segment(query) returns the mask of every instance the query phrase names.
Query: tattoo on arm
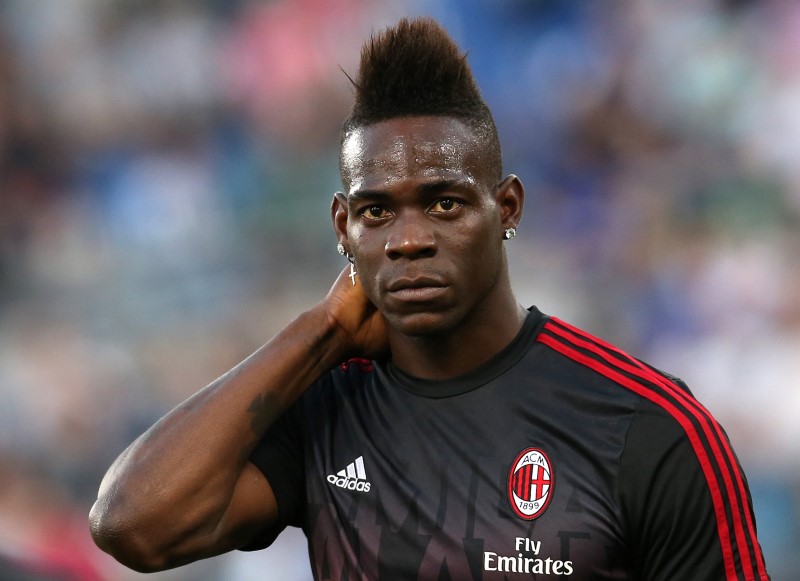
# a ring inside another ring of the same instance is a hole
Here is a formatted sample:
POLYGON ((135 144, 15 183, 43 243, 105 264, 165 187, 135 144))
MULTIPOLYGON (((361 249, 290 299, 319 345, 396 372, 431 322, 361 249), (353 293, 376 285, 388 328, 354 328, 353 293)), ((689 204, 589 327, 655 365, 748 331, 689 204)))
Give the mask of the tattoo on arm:
POLYGON ((278 398, 272 393, 260 394, 253 400, 248 408, 248 412, 252 413, 251 423, 250 423, 253 434, 260 437, 277 417, 278 398))
POLYGON ((240 452, 243 458, 247 459, 253 447, 263 435, 269 426, 274 422, 278 415, 278 398, 272 393, 257 395, 250 404, 247 410, 251 415, 250 427, 254 438, 249 442, 245 443, 240 452))

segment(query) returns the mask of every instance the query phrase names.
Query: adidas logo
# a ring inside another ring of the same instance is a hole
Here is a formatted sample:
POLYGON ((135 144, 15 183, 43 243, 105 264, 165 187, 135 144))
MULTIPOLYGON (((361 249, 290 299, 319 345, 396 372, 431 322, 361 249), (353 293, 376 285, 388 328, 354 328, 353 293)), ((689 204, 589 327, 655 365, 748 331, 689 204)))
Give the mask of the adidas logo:
POLYGON ((341 470, 335 474, 331 474, 327 476, 328 482, 340 488, 353 491, 364 492, 369 492, 372 484, 366 480, 366 476, 363 459, 363 456, 359 456, 355 461, 349 464, 345 469, 341 470))

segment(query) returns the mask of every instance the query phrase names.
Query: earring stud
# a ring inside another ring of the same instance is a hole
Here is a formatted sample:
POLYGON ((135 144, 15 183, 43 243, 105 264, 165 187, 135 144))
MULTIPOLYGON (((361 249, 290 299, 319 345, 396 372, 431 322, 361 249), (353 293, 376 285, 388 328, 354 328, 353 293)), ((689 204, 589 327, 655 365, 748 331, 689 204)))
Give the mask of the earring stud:
POLYGON ((346 253, 344 245, 342 243, 338 243, 336 248, 339 255, 344 256, 346 253))
POLYGON ((514 227, 510 227, 505 230, 503 237, 505 240, 509 240, 513 239, 516 235, 516 230, 514 227))

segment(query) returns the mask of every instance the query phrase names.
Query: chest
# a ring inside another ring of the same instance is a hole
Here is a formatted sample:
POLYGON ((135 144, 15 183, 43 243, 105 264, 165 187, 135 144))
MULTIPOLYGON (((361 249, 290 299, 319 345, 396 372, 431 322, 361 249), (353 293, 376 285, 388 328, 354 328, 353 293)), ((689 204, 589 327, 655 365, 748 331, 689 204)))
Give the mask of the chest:
POLYGON ((445 569, 450 579, 583 578, 624 579, 625 545, 623 519, 614 493, 616 470, 631 410, 627 404, 591 391, 581 396, 536 374, 523 374, 456 397, 438 399, 424 398, 376 384, 351 398, 337 403, 335 412, 319 419, 309 441, 306 468, 310 512, 307 527, 313 554, 352 578, 439 579, 445 569))

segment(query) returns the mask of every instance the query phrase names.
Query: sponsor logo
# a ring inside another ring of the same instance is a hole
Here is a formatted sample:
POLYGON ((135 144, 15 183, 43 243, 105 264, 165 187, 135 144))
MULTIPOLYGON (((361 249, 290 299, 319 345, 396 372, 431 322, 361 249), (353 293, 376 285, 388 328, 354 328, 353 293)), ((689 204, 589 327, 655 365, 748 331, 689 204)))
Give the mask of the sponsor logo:
POLYGON ((367 481, 364 465, 363 456, 359 456, 344 469, 339 471, 335 474, 330 474, 326 477, 329 483, 343 489, 360 492, 369 492, 371 488, 371 483, 367 481))
POLYGON ((515 540, 514 554, 508 555, 503 555, 490 551, 484 551, 484 571, 511 573, 521 573, 539 575, 571 576, 574 572, 573 562, 569 560, 560 560, 541 556, 542 541, 517 536, 515 540))
POLYGON ((532 520, 540 516, 546 509, 553 494, 554 476, 551 462, 545 453, 537 448, 528 448, 519 453, 511 465, 508 478, 508 500, 515 514, 525 520, 532 520))

